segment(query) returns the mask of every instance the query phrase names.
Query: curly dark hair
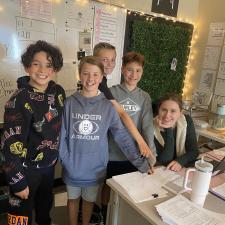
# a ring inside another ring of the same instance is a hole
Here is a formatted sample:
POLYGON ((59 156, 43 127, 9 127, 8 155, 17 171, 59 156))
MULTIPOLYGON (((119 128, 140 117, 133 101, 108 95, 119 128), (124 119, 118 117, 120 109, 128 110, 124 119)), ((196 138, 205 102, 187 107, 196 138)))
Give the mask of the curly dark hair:
POLYGON ((57 72, 62 68, 63 64, 63 59, 61 51, 59 48, 50 44, 45 41, 41 40, 40 40, 33 44, 30 44, 22 55, 21 58, 21 62, 25 68, 29 68, 31 65, 33 58, 36 53, 41 52, 41 51, 46 52, 48 61, 51 61, 54 71, 57 72))
POLYGON ((98 56, 99 52, 103 49, 112 50, 116 51, 115 46, 114 46, 109 43, 103 42, 101 42, 97 44, 94 46, 93 54, 94 56, 98 56))

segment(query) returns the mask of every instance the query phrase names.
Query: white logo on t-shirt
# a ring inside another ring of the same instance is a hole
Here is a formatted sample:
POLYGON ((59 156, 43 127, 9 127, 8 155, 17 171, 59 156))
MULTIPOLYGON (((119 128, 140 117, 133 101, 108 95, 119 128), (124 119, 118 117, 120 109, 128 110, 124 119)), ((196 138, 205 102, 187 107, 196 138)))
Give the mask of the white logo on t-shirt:
POLYGON ((77 133, 83 135, 88 135, 96 133, 99 129, 99 125, 95 122, 88 120, 81 120, 83 121, 78 121, 74 123, 73 128, 76 132, 77 133))
POLYGON ((73 128, 76 133, 77 134, 72 134, 71 138, 74 139, 80 139, 91 140, 91 141, 95 140, 99 140, 99 135, 92 135, 99 131, 99 126, 97 122, 102 120, 100 115, 94 115, 84 114, 74 113, 76 114, 72 114, 72 118, 75 119, 76 119, 76 121, 73 125, 73 128), (93 121, 97 121, 95 122, 93 121))
POLYGON ((125 111, 131 116, 136 114, 137 112, 141 110, 140 106, 132 100, 129 98, 128 98, 124 100, 120 102, 120 103, 125 111))
POLYGON ((93 126, 91 122, 88 120, 83 120, 85 121, 81 121, 79 125, 79 130, 80 134, 87 135, 91 134, 93 130, 93 126))

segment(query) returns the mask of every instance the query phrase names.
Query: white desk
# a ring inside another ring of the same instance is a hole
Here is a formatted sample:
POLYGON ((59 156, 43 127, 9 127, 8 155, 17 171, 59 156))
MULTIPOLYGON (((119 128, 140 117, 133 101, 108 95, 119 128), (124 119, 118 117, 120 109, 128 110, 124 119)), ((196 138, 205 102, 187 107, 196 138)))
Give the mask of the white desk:
MULTIPOLYGON (((107 183, 111 188, 110 202, 108 206, 107 221, 106 225, 151 225, 149 224, 156 225, 164 225, 166 224, 162 221, 155 208, 155 205, 167 200, 175 195, 169 192, 168 197, 157 199, 136 204, 126 193, 113 179, 108 179, 107 183)), ((206 199, 204 207, 218 213, 225 213, 225 202, 222 200, 209 193, 206 199)))
POLYGON ((207 129, 202 129, 196 128, 195 131, 196 129, 197 139, 200 136, 202 136, 210 139, 221 143, 224 144, 225 144, 225 134, 222 135, 220 134, 207 129))

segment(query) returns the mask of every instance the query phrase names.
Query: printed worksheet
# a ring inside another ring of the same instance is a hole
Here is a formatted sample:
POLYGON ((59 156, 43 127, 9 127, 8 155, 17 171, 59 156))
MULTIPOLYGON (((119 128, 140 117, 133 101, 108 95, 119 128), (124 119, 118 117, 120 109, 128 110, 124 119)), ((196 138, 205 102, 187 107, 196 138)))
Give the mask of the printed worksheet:
POLYGON ((224 224, 224 221, 225 215, 221 214, 214 213, 209 210, 199 207, 183 196, 182 195, 178 195, 156 206, 156 208, 161 217, 162 217, 163 221, 169 224, 184 225, 220 225, 224 224))

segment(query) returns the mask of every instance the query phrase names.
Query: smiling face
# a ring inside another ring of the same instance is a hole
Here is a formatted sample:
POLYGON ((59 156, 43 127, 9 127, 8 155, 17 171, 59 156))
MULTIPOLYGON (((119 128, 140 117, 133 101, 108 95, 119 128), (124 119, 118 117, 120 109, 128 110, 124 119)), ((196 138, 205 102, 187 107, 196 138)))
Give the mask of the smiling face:
POLYGON ((159 108, 159 114, 158 112, 159 120, 160 118, 162 124, 166 126, 171 125, 173 127, 174 127, 178 119, 180 118, 181 114, 181 110, 177 102, 172 100, 167 100, 163 102, 162 103, 159 108))
POLYGON ((116 57, 116 53, 114 49, 101 49, 96 56, 100 58, 101 61, 104 66, 104 71, 105 75, 111 74, 113 71, 115 67, 116 57))
POLYGON ((48 86, 49 81, 54 77, 55 73, 54 68, 53 70, 52 62, 51 58, 47 57, 47 53, 42 51, 35 54, 31 63, 30 67, 24 69, 29 74, 30 78, 29 84, 33 87, 39 90, 44 91, 48 86))
POLYGON ((124 78, 124 82, 126 86, 130 91, 136 88, 137 86, 137 84, 140 80, 142 76, 143 72, 143 66, 136 62, 131 62, 122 67, 122 73, 124 78))
POLYGON ((92 97, 97 95, 98 91, 98 87, 101 82, 103 77, 101 69, 96 65, 91 64, 87 63, 84 63, 81 69, 80 73, 79 77, 80 76, 81 83, 83 88, 82 89, 82 94, 87 97, 92 97))

